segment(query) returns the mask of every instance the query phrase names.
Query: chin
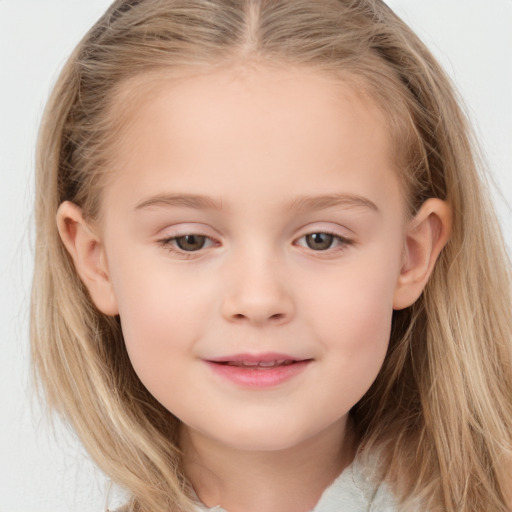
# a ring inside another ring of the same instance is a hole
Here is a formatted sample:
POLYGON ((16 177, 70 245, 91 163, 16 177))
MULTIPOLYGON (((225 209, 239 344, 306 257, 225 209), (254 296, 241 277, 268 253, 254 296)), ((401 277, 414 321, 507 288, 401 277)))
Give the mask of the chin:
POLYGON ((228 446, 232 449, 240 451, 265 452, 280 451, 288 450, 299 446, 314 437, 314 433, 299 431, 289 428, 284 428, 282 425, 277 428, 273 425, 272 428, 265 427, 257 428, 248 428, 232 429, 229 434, 221 437, 214 436, 218 443, 228 446))

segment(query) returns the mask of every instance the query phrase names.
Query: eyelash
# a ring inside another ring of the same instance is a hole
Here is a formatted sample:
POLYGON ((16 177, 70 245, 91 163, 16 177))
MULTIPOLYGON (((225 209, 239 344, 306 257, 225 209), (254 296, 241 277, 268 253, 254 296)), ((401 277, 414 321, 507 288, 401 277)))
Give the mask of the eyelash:
POLYGON ((297 240, 301 240, 313 235, 327 235, 332 237, 332 243, 336 243, 337 247, 334 248, 330 247, 326 249, 320 250, 315 251, 309 247, 302 245, 301 246, 309 249, 316 253, 321 253, 329 254, 338 253, 343 251, 349 246, 353 245, 354 241, 333 232, 329 231, 315 231, 304 235, 297 240))
MULTIPOLYGON (((186 251, 176 246, 177 240, 189 236, 203 237, 211 242, 210 246, 214 246, 219 243, 214 239, 210 237, 196 233, 185 233, 162 239, 158 241, 159 244, 171 253, 176 254, 185 259, 191 259, 196 257, 206 247, 201 247, 200 249, 193 251, 186 251)), ((322 250, 315 250, 303 245, 299 246, 307 248, 316 253, 328 255, 336 254, 343 251, 349 246, 354 245, 354 241, 352 240, 330 231, 315 231, 304 235, 297 239, 296 242, 312 235, 327 235, 333 237, 332 242, 333 243, 337 242, 338 246, 334 248, 330 247, 322 250)))
POLYGON ((184 238, 188 236, 204 237, 205 239, 213 242, 212 246, 219 243, 210 237, 196 233, 184 233, 186 234, 181 234, 159 240, 158 243, 171 253, 176 254, 185 259, 191 259, 198 256, 197 255, 204 247, 196 251, 186 251, 181 249, 175 245, 176 241, 181 238, 184 238))

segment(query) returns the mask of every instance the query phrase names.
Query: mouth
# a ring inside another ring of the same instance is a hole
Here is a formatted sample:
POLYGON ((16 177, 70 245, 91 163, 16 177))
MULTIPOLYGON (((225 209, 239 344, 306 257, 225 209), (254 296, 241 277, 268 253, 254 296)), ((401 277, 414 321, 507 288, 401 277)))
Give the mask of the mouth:
POLYGON ((261 354, 238 354, 208 359, 208 362, 229 366, 234 366, 255 369, 262 369, 273 368, 279 366, 287 366, 292 364, 310 360, 312 359, 299 358, 285 354, 273 353, 263 353, 261 354))
POLYGON ((273 360, 275 361, 259 362, 241 361, 237 361, 217 362, 217 364, 228 366, 232 366, 250 369, 261 370, 269 369, 281 366, 289 366, 299 361, 292 360, 273 360))
POLYGON ((239 354, 228 356, 204 360, 216 374, 242 387, 259 388, 264 388, 276 386, 285 382, 302 373, 313 359, 307 359, 299 358, 283 354, 273 354, 268 353, 259 355, 247 354, 239 354))

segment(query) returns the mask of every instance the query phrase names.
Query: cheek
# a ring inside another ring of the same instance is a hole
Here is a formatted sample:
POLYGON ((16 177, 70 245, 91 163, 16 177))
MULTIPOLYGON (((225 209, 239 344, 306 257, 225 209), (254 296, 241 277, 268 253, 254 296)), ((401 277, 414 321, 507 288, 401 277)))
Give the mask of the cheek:
POLYGON ((312 312, 311 318, 319 318, 325 327, 341 333, 358 332, 359 336, 347 336, 347 338, 357 340, 359 344, 365 337, 370 342, 379 332, 388 333, 393 309, 393 297, 399 273, 394 259, 389 265, 382 261, 378 264, 361 260, 355 264, 342 268, 336 273, 324 276, 323 283, 317 281, 316 294, 312 295, 306 309, 312 312))
POLYGON ((183 282, 183 277, 156 266, 143 272, 132 265, 128 260, 116 266, 116 275, 112 276, 116 295, 118 299, 119 312, 125 344, 133 366, 143 382, 149 386, 158 385, 158 368, 165 368, 171 375, 178 368, 180 357, 193 351, 195 344, 200 337, 204 324, 201 320, 206 319, 206 307, 209 302, 204 286, 195 283, 183 282))
POLYGON ((340 272, 338 276, 326 281, 324 291, 311 298, 307 306, 310 329, 315 332, 324 350, 331 358, 333 373, 339 380, 338 384, 351 389, 351 394, 357 401, 367 390, 377 375, 384 360, 389 342, 393 309, 393 298, 396 281, 398 275, 395 264, 389 266, 385 264, 370 266, 361 261, 361 268, 357 269, 351 265, 351 272, 340 272))

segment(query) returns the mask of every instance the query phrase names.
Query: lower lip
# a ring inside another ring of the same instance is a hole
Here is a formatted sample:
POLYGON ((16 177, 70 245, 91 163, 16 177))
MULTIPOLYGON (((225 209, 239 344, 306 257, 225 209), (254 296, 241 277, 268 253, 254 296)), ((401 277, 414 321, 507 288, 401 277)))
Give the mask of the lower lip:
POLYGON ((216 374, 240 386, 251 388, 269 388, 277 386, 289 380, 303 372, 312 360, 305 360, 286 365, 278 366, 269 368, 259 369, 249 368, 216 363, 209 361, 205 361, 216 374))

